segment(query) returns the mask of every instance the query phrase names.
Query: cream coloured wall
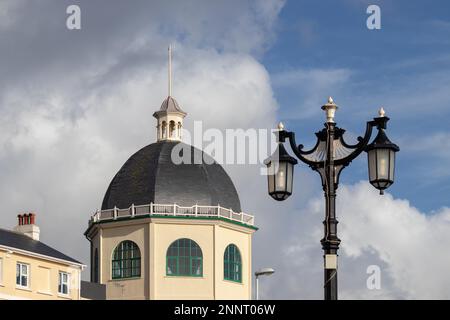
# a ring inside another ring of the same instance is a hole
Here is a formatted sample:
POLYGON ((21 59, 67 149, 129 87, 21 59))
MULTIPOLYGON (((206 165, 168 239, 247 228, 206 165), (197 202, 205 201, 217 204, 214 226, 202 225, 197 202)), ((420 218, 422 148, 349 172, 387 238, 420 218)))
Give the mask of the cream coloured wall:
POLYGON ((251 234, 238 232, 226 226, 216 226, 215 239, 216 245, 216 266, 215 266, 217 278, 216 285, 216 299, 220 300, 227 299, 251 299, 251 281, 252 277, 251 272, 251 234), (242 283, 240 283, 224 279, 224 255, 226 247, 231 244, 236 245, 240 252, 242 261, 242 283))
POLYGON ((166 218, 140 218, 134 219, 98 224, 90 231, 93 247, 98 247, 100 256, 101 283, 107 284, 107 299, 251 299, 251 238, 254 230, 228 222, 216 220, 166 218), (194 240, 201 247, 203 256, 203 277, 190 277, 166 276, 166 256, 167 250, 171 243, 180 238, 188 238, 194 240), (137 279, 131 279, 115 280, 111 279, 111 261, 113 249, 121 242, 126 240, 134 241, 139 247, 141 252, 141 277, 137 279), (233 242, 239 249, 242 260, 242 283, 238 283, 224 279, 223 265, 225 248, 233 242))
POLYGON ((94 235, 91 241, 91 252, 90 256, 91 262, 90 260, 91 268, 90 266, 91 280, 92 282, 96 282, 95 276, 94 274, 95 270, 94 266, 95 262, 95 251, 97 248, 98 252, 98 270, 97 281, 101 283, 102 276, 101 267, 102 254, 101 245, 100 241, 102 237, 101 238, 102 229, 99 229, 96 235, 94 235))
POLYGON ((81 266, 71 265, 35 257, 24 253, 12 252, 0 248, 0 258, 2 266, 0 280, 0 299, 25 299, 48 300, 54 299, 63 300, 75 300, 80 299, 80 289, 79 289, 81 270, 81 266), (16 265, 18 262, 28 264, 29 266, 29 282, 27 288, 21 288, 16 285, 16 265), (58 293, 58 283, 59 271, 70 273, 70 286, 68 295, 62 295, 58 293))
POLYGON ((177 221, 179 223, 168 223, 167 219, 161 219, 166 221, 157 222, 154 226, 155 256, 154 255, 155 266, 153 278, 155 282, 155 294, 154 299, 214 299, 214 266, 213 262, 214 254, 214 242, 212 241, 214 232, 214 225, 199 225, 177 221), (196 242, 201 247, 203 258, 203 277, 198 277, 166 276, 166 256, 167 250, 171 243, 180 238, 188 238, 196 242))
POLYGON ((101 278, 101 283, 106 284, 106 295, 107 299, 132 299, 137 300, 149 298, 149 288, 148 283, 144 280, 149 278, 149 264, 148 241, 148 223, 142 223, 139 221, 124 222, 118 226, 111 223, 102 225, 101 236, 99 240, 101 251, 99 252, 100 260, 101 278), (141 277, 129 279, 112 279, 112 274, 111 261, 114 250, 121 241, 130 240, 136 243, 139 247, 141 255, 141 277))

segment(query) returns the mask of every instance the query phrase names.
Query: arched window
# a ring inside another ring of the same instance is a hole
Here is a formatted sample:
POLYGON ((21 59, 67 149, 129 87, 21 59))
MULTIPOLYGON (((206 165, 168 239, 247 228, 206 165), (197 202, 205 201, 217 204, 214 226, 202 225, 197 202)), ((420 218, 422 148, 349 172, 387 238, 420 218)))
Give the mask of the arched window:
POLYGON ((161 134, 161 138, 164 139, 167 137, 167 126, 166 121, 163 121, 162 123, 161 134))
POLYGON ((170 121, 169 126, 169 138, 174 138, 175 136, 175 123, 172 119, 172 121, 170 121))
POLYGON ((113 253, 112 262, 112 278, 115 279, 136 277, 140 277, 141 273, 141 258, 140 251, 136 243, 129 241, 123 241, 116 247, 113 253))
POLYGON ((235 244, 231 244, 227 246, 224 255, 224 279, 237 282, 242 282, 242 267, 241 256, 239 250, 235 244))
POLYGON ((181 122, 178 122, 177 128, 178 134, 178 138, 181 138, 181 132, 182 126, 181 122))
POLYGON ((167 251, 166 258, 166 275, 171 276, 186 276, 199 277, 203 275, 202 260, 202 253, 201 249, 198 244, 194 241, 190 239, 183 238, 175 241, 170 245, 167 251))

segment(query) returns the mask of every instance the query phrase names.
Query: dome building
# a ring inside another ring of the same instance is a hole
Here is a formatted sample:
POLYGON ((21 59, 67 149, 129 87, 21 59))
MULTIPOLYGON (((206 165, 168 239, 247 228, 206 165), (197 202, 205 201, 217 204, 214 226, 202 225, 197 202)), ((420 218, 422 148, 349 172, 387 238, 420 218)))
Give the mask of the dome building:
POLYGON ((107 299, 251 299, 251 269, 252 235, 257 229, 254 225, 254 217, 242 212, 239 196, 232 181, 223 168, 209 156, 202 151, 182 142, 183 119, 187 115, 172 96, 171 83, 171 49, 169 46, 169 95, 163 102, 160 109, 153 114, 157 121, 157 141, 143 148, 130 157, 113 178, 105 194, 101 208, 91 218, 85 235, 90 242, 91 266, 91 281, 106 285, 107 299), (179 164, 173 163, 173 154, 188 152, 191 160, 179 164))

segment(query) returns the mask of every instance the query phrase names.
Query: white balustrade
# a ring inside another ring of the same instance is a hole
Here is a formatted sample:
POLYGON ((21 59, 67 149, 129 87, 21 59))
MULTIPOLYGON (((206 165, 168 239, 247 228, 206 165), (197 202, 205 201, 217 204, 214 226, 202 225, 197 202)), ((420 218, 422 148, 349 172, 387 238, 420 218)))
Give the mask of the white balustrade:
POLYGON ((122 209, 116 208, 97 211, 92 217, 90 223, 94 223, 106 220, 113 220, 128 217, 133 218, 136 216, 150 215, 149 216, 157 215, 178 216, 193 216, 197 217, 201 216, 208 217, 221 217, 229 220, 241 222, 241 223, 253 226, 254 224, 254 216, 240 212, 241 213, 235 212, 231 209, 222 207, 220 205, 216 206, 207 206, 195 205, 191 207, 185 207, 174 204, 154 204, 152 203, 148 205, 136 205, 132 204, 129 208, 122 209))

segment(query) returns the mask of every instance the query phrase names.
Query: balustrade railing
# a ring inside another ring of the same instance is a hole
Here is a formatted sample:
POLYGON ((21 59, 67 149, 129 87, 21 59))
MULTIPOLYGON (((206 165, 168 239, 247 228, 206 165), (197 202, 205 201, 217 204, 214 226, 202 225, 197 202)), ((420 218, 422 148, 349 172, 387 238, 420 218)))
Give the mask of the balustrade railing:
POLYGON ((115 208, 111 209, 97 211, 91 218, 90 223, 94 223, 109 220, 114 220, 127 217, 132 218, 138 216, 144 216, 161 215, 185 217, 221 217, 229 220, 243 223, 249 225, 254 226, 254 216, 241 212, 235 212, 231 209, 226 208, 219 206, 206 206, 196 205, 189 207, 180 206, 176 204, 154 204, 152 203, 147 205, 141 205, 137 206, 133 205, 128 208, 124 209, 115 208))

